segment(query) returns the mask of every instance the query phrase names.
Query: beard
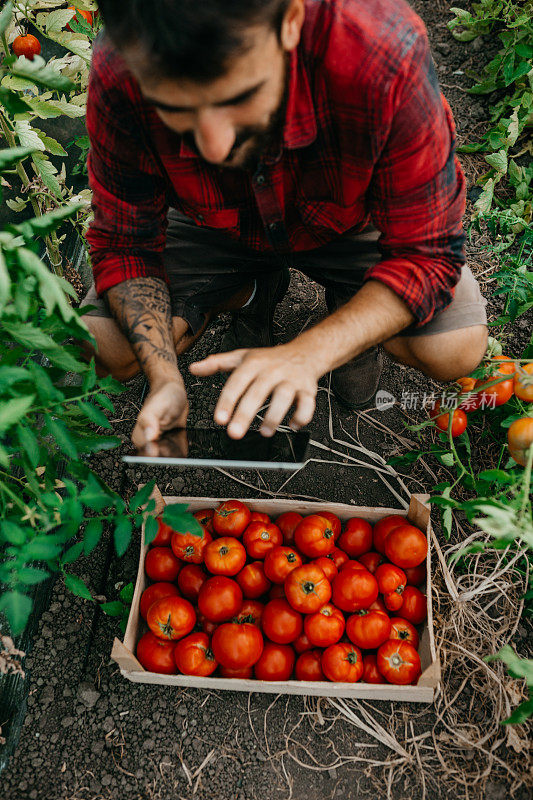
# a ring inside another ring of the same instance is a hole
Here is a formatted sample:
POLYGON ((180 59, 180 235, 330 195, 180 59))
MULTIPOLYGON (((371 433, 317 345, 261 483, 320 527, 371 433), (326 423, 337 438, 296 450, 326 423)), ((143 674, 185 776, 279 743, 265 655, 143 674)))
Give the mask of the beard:
MULTIPOLYGON (((285 65, 285 71, 282 95, 278 106, 271 115, 267 124, 263 126, 249 126, 240 130, 237 135, 235 142, 225 161, 217 166, 224 169, 239 169, 254 172, 261 158, 268 152, 280 149, 283 131, 285 123, 289 90, 289 61, 287 57, 285 65)), ((189 132, 183 135, 188 147, 201 157, 192 133, 189 132)))

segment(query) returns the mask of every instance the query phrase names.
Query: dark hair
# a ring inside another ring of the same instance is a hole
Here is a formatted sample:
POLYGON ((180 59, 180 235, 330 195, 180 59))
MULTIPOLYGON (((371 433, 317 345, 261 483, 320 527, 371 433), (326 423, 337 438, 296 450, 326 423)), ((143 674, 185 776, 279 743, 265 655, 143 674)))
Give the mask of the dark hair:
POLYGON ((252 26, 262 24, 270 26, 280 35, 282 22, 291 0, 158 0, 154 4, 148 0, 97 0, 107 33, 117 50, 140 44, 148 68, 158 76, 184 78, 201 83, 212 81, 224 74, 231 59, 246 52, 251 45, 245 33, 252 26))

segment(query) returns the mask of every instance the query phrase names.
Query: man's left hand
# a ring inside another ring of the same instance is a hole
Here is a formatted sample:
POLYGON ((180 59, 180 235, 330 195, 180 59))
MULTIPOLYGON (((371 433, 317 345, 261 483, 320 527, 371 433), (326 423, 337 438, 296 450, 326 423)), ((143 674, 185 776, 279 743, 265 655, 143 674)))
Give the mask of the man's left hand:
POLYGON ((313 363, 312 354, 290 343, 268 348, 242 349, 209 356, 204 360, 191 364, 190 371, 196 376, 206 376, 221 372, 231 372, 222 391, 215 409, 214 418, 218 424, 227 426, 228 436, 238 440, 244 436, 257 413, 271 397, 260 431, 265 436, 272 436, 293 404, 296 408, 289 424, 295 430, 308 424, 312 419, 315 408, 319 376, 313 363))

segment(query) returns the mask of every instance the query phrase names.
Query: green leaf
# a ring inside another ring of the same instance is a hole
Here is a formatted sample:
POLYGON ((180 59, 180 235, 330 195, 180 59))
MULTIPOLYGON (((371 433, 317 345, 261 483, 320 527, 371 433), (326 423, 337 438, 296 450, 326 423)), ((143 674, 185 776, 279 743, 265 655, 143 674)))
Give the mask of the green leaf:
POLYGON ((61 201, 63 197, 60 183, 55 176, 57 169, 53 163, 44 155, 40 156, 37 154, 32 155, 32 162, 37 173, 42 179, 44 184, 54 194, 57 199, 61 201))
POLYGON ((0 86, 0 103, 12 115, 31 112, 31 109, 25 101, 20 97, 18 93, 3 86, 0 86))
POLYGON ((111 616, 121 616, 124 610, 124 605, 119 601, 110 601, 112 602, 101 603, 100 608, 106 615, 111 616))
POLYGON ((145 544, 148 545, 152 543, 158 533, 159 525, 157 519, 153 515, 147 516, 145 524, 145 544))
POLYGON ((32 609, 32 601, 28 596, 16 591, 4 592, 0 599, 0 610, 4 612, 7 618, 12 634, 16 635, 21 634, 25 627, 32 609))
POLYGON ((47 152, 49 152, 53 155, 66 157, 68 154, 61 144, 51 137, 46 135, 40 131, 37 131, 39 137, 43 143, 45 147, 47 152))
POLYGON ((41 583, 51 575, 47 570, 31 566, 25 566, 17 570, 16 574, 19 581, 26 585, 35 585, 41 583))
POLYGON ((113 427, 103 412, 95 406, 85 401, 78 401, 78 405, 86 417, 97 426, 103 427, 109 429, 113 427))
POLYGON ((61 9, 48 13, 46 16, 46 32, 51 33, 58 32, 65 28, 72 18, 75 13, 72 9, 61 9))
POLYGON ((0 36, 6 31, 8 26, 10 23, 13 12, 13 4, 11 0, 8 1, 0 13, 0 36))
POLYGON ((490 662, 496 660, 501 660, 506 664, 510 674, 515 678, 524 678, 528 686, 533 686, 533 660, 529 659, 524 659, 517 655, 510 645, 505 645, 500 651, 493 655, 485 657, 485 661, 490 662))
POLYGON ((3 402, 0 406, 0 432, 3 433, 9 429, 13 425, 20 421, 29 410, 34 402, 36 396, 32 394, 28 396, 23 396, 3 402))
POLYGON ((81 501, 89 508, 95 511, 100 511, 108 507, 113 504, 113 498, 109 495, 98 481, 94 474, 90 473, 88 477, 86 486, 84 487, 79 496, 81 501))
POLYGON ((26 454, 33 468, 36 468, 39 464, 40 449, 39 444, 32 430, 28 426, 19 424, 16 429, 16 433, 19 444, 21 448, 26 454))
POLYGON ((64 347, 57 344, 53 339, 38 328, 29 323, 3 321, 4 328, 8 335, 15 341, 27 347, 31 350, 36 350, 41 352, 55 365, 66 371, 77 372, 86 370, 86 365, 72 356, 64 347))
POLYGON ((61 558, 61 564, 68 564, 72 563, 78 559, 81 555, 83 551, 84 543, 82 542, 78 542, 70 547, 61 558))
POLYGON ((122 444, 122 440, 118 437, 114 436, 88 435, 81 436, 77 435, 73 435, 73 439, 80 453, 91 453, 98 452, 102 450, 107 450, 114 449, 122 444))
POLYGON ((65 220, 75 216, 76 213, 83 208, 83 203, 73 202, 64 205, 39 217, 33 218, 13 227, 31 242, 36 235, 43 237, 57 229, 65 220))
POLYGON ((61 545, 50 535, 43 534, 28 542, 24 549, 24 554, 28 560, 50 560, 55 558, 60 553, 61 545))
POLYGON ((0 538, 1 538, 13 545, 23 545, 27 539, 27 532, 17 524, 9 520, 5 519, 0 522, 0 538))
POLYGON ((506 472, 502 470, 492 469, 490 470, 485 470, 478 474, 478 478, 481 480, 491 482, 495 482, 503 484, 509 484, 513 482, 512 477, 506 472))
POLYGON ((114 541, 116 553, 120 557, 124 555, 130 543, 132 534, 132 524, 130 519, 124 516, 117 519, 114 532, 114 541))
POLYGON ((98 403, 104 408, 110 412, 114 414, 115 409, 113 404, 111 400, 104 394, 101 393, 94 395, 93 400, 98 403))
POLYGON ((478 199, 474 204, 474 207, 478 213, 482 214, 487 213, 490 209, 492 204, 494 193, 495 184, 493 178, 489 178, 486 183, 482 193, 478 199))
POLYGON ((131 512, 134 512, 142 506, 146 504, 152 492, 155 485, 155 478, 142 487, 137 492, 130 501, 128 507, 131 512))
POLYGON ((101 538, 103 529, 103 524, 101 520, 95 519, 90 519, 85 528, 83 539, 84 551, 86 555, 90 554, 98 544, 101 538))
POLYGON ((162 518, 165 523, 171 527, 174 531, 182 533, 190 533, 195 536, 202 537, 204 532, 203 528, 193 515, 186 512, 187 504, 172 503, 174 504, 167 505, 163 511, 162 518))
POLYGON ((65 573, 64 576, 64 581, 67 588, 70 591, 75 595, 88 600, 92 600, 92 596, 90 592, 82 579, 71 574, 65 573))
POLYGON ((2 251, 0 248, 0 312, 1 312, 9 300, 11 295, 11 281, 6 262, 2 251))
POLYGON ((51 66, 46 64, 45 60, 40 55, 35 55, 31 62, 23 56, 19 57, 15 63, 10 67, 13 74, 22 76, 46 88, 53 89, 58 91, 69 92, 73 90, 76 86, 70 80, 62 75, 51 66))
POLYGON ((505 150, 501 149, 496 153, 492 153, 485 156, 487 163, 499 172, 503 174, 507 172, 508 165, 507 154, 505 150))
POLYGON ((44 415, 45 426, 47 430, 52 437, 57 447, 70 458, 74 459, 78 459, 78 452, 75 444, 72 438, 71 434, 63 420, 54 418, 48 414, 44 415))
POLYGON ((130 582, 123 587, 119 593, 119 598, 125 603, 129 605, 133 599, 134 589, 134 585, 130 582))
POLYGON ((35 148, 31 147, 12 147, 14 148, 0 149, 0 171, 12 168, 22 160, 35 152, 35 148))
POLYGON ((524 724, 533 714, 533 698, 529 698, 518 706, 507 719, 503 720, 501 724, 503 725, 516 724, 524 724))

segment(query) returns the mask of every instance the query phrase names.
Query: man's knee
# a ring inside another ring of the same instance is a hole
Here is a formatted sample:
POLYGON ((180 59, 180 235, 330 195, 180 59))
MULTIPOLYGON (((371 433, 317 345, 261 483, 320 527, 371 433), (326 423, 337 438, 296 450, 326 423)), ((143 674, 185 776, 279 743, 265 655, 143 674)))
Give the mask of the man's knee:
POLYGON ((450 381, 469 374, 479 365, 486 351, 488 334, 486 325, 477 325, 466 328, 426 337, 414 337, 410 339, 410 346, 414 356, 420 363, 422 371, 430 377, 440 381, 450 381))

